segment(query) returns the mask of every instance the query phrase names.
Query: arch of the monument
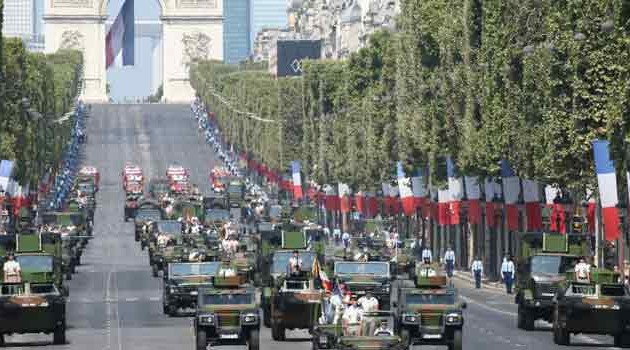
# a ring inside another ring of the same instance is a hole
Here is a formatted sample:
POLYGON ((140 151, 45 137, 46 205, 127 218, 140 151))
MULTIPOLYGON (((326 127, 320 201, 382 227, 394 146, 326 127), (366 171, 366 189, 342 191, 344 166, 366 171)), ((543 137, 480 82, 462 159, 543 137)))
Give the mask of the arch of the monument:
MULTIPOLYGON (((164 101, 174 103, 189 102, 193 97, 194 93, 189 83, 188 74, 188 66, 192 60, 206 58, 222 60, 223 56, 223 0, 157 0, 161 8, 161 17, 163 38, 162 61, 162 72, 164 101)), ((44 16, 46 40, 46 52, 54 52, 59 49, 68 48, 82 50, 84 57, 84 87, 82 97, 87 102, 107 102, 106 88, 107 82, 105 56, 105 43, 108 0, 51 0, 45 2, 44 16)))

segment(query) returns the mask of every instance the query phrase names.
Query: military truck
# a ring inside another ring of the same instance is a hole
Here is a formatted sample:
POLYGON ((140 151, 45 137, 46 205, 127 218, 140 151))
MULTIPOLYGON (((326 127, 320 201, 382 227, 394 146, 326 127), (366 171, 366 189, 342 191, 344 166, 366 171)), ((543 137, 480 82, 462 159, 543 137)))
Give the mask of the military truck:
POLYGON ((4 335, 38 333, 53 334, 53 344, 66 344, 66 321, 65 308, 66 300, 56 285, 52 281, 32 282, 23 279, 22 283, 0 283, 0 346, 4 346, 4 335))
POLYGON ((208 346, 227 345, 247 345, 248 350, 259 350, 259 341, 260 321, 259 308, 256 302, 256 290, 247 284, 242 276, 225 277, 220 269, 218 276, 213 277, 213 287, 199 289, 196 313, 193 323, 197 350, 205 350, 208 346))
POLYGON ((390 310, 391 283, 390 264, 387 262, 364 262, 342 261, 336 261, 334 265, 334 277, 339 281, 344 282, 350 291, 354 294, 360 297, 365 295, 368 290, 379 300, 381 309, 386 310, 390 310))
POLYGON ((617 282, 620 274, 602 269, 591 269, 590 280, 585 282, 580 282, 576 280, 574 271, 567 273, 566 281, 560 284, 553 305, 553 338, 555 343, 559 345, 570 345, 571 333, 610 335, 614 337, 615 347, 630 348, 630 320, 628 316, 630 312, 630 292, 624 285, 617 282))
MULTIPOLYGON (((394 315, 388 311, 371 312, 363 313, 357 332, 350 332, 350 329, 344 329, 340 319, 335 323, 334 321, 318 319, 319 324, 314 327, 312 334, 312 349, 351 350, 372 350, 376 349, 381 350, 406 350, 408 345, 402 341, 402 339, 394 333, 374 334, 378 326, 384 324, 392 331, 394 323, 394 315)), ((319 314, 312 317, 318 318, 319 314)))
POLYGON ((163 312, 167 315, 174 316, 179 309, 190 308, 196 308, 198 293, 198 289, 212 287, 212 278, 217 275, 222 262, 205 262, 201 263, 172 263, 168 265, 168 272, 164 280, 163 289, 163 312))
POLYGON ((239 208, 242 203, 243 203, 245 195, 245 187, 244 183, 240 180, 236 178, 232 178, 229 182, 227 186, 226 190, 227 198, 231 208, 233 204, 238 204, 239 208))
POLYGON ((67 289, 63 284, 63 279, 61 255, 61 238, 55 235, 27 234, 16 234, 15 260, 20 264, 22 281, 37 283, 42 283, 53 282, 59 289, 67 289))
POLYGON ((152 222, 156 222, 164 219, 164 214, 161 208, 157 202, 153 201, 142 201, 138 205, 134 219, 134 237, 136 241, 142 241, 146 244, 141 244, 143 250, 145 246, 146 246, 150 232, 143 232, 143 229, 146 223, 152 222))
POLYGON ((164 271, 167 264, 167 260, 165 256, 171 257, 171 261, 175 262, 175 256, 179 256, 180 258, 183 253, 182 240, 182 223, 174 220, 161 220, 156 223, 155 231, 149 243, 149 262, 152 269, 152 273, 154 277, 158 276, 159 271, 164 271), (158 234, 163 234, 169 236, 169 242, 165 245, 160 245, 157 239, 158 234))
POLYGON ((533 330, 536 319, 542 319, 552 323, 553 317, 553 299, 560 283, 564 281, 566 276, 565 272, 571 271, 580 258, 590 255, 590 244, 588 236, 578 235, 542 234, 529 233, 520 235, 520 249, 516 262, 517 271, 515 302, 518 306, 518 328, 526 330, 533 330))
POLYGON ((396 315, 396 326, 403 341, 407 346, 420 345, 446 345, 451 350, 462 350, 463 326, 464 322, 463 311, 466 307, 466 303, 458 300, 457 291, 448 285, 446 276, 440 273, 438 265, 424 265, 418 271, 415 282, 415 288, 403 283, 399 284, 396 300, 391 303, 396 315))
POLYGON ((170 183, 168 179, 164 177, 154 178, 150 180, 149 185, 149 194, 153 200, 160 202, 162 201, 162 198, 170 193, 170 183))

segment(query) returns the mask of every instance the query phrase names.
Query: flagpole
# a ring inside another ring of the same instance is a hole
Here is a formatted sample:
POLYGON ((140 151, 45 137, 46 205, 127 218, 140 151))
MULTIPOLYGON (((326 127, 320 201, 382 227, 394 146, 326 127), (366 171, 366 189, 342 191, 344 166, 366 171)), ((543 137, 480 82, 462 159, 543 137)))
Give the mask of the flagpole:
POLYGON ((599 199, 599 194, 596 194, 596 202, 595 225, 595 263, 598 268, 603 267, 602 261, 601 246, 601 234, 602 230, 601 223, 601 203, 599 199))

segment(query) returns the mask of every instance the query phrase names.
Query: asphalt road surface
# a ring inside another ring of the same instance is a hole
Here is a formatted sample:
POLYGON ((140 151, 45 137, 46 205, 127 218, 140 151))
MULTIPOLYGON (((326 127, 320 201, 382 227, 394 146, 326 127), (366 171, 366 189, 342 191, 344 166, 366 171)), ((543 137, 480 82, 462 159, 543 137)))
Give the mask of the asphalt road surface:
MULTIPOLYGON (((132 223, 123 222, 124 195, 121 183, 121 172, 125 162, 135 162, 143 167, 147 180, 153 176, 163 176, 169 163, 176 162, 191 169, 191 178, 204 191, 208 191, 208 174, 215 162, 214 156, 199 134, 188 106, 162 105, 94 105, 88 125, 88 143, 86 150, 86 164, 97 166, 101 174, 101 183, 95 220, 95 239, 91 241, 82 259, 83 264, 70 282, 70 294, 68 308, 68 344, 61 346, 51 346, 52 335, 22 335, 7 337, 7 346, 18 349, 37 348, 89 350, 149 350, 194 349, 194 337, 189 316, 169 317, 162 314, 161 293, 161 280, 151 277, 147 255, 134 240, 132 223)), ((475 291, 468 284, 461 282, 460 293, 469 306, 465 314, 464 349, 541 350, 560 348, 553 343, 549 325, 541 324, 536 332, 526 332, 516 329, 516 309, 509 298, 500 292, 491 290, 475 291)), ((310 349, 306 332, 288 332, 289 341, 280 343, 271 341, 270 330, 264 327, 261 331, 261 349, 288 350, 310 349)), ((573 336, 574 349, 612 348, 612 337, 573 336)), ((220 347, 220 349, 233 349, 245 347, 220 347)), ((426 346, 421 349, 446 349, 426 346)))

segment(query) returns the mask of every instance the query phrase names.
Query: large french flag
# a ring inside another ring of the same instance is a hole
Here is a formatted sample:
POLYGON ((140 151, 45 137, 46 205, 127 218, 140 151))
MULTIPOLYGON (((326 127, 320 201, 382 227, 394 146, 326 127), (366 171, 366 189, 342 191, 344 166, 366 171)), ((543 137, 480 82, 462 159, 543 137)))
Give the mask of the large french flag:
POLYGON ((293 195, 295 200, 299 200, 303 198, 302 185, 301 180, 300 165, 299 161, 292 161, 291 164, 292 175, 293 189, 293 195))
POLYGON ((412 188, 411 179, 405 176, 403 167, 402 162, 398 161, 397 164, 397 180, 399 189, 399 193, 402 203, 402 207, 403 211, 406 216, 411 216, 415 214, 415 210, 416 208, 414 194, 412 188))
POLYGON ((9 160, 1 160, 0 163, 0 190, 4 190, 2 191, 8 192, 9 184, 10 179, 13 174, 14 166, 14 162, 9 160))
POLYGON ((348 213, 351 211, 350 190, 349 185, 344 183, 339 183, 338 185, 339 201, 340 205, 339 206, 339 210, 343 213, 348 213))
POLYGON ((444 189, 438 189, 438 204, 437 208, 438 210, 438 225, 451 225, 450 204, 450 193, 448 188, 444 189))
POLYGON ((428 203, 427 204, 428 194, 428 189, 426 183, 427 175, 427 171, 426 167, 418 169, 416 175, 411 178, 411 185, 415 203, 416 208, 421 210, 421 217, 426 217, 428 216, 426 208, 428 203))
POLYGON ((125 0, 120 12, 111 27, 106 37, 106 67, 109 68, 115 61, 122 51, 122 65, 126 66, 130 65, 134 65, 134 42, 135 38, 134 27, 134 0, 125 0))
POLYGON ((455 225, 460 224, 460 209, 461 201, 463 197, 464 193, 464 185, 462 177, 458 177, 456 167, 451 157, 447 157, 446 161, 448 182, 449 198, 451 217, 450 224, 455 225))
POLYGON ((494 202, 495 196, 501 193, 497 193, 500 188, 495 180, 491 178, 486 178, 484 182, 485 198, 485 206, 486 226, 490 228, 496 228, 495 211, 494 202))
POLYGON ((504 200, 506 209, 507 226, 509 231, 517 231, 519 228, 518 222, 519 216, 517 205, 520 193, 520 179, 516 176, 509 163, 505 158, 501 162, 501 173, 503 185, 504 200))
POLYGON ((609 241, 616 240, 619 236, 619 218, 618 211, 616 207, 618 200, 616 178, 615 170, 613 162, 610 158, 609 145, 611 144, 606 140, 595 140, 593 143, 593 150, 601 204, 605 239, 609 241))
POLYGON ((464 176, 465 186, 468 208, 468 221, 472 224, 477 224, 481 223, 481 208, 480 204, 481 192, 479 184, 479 178, 475 176, 464 176))
POLYGON ((523 194, 523 198, 525 203, 525 207, 527 219, 527 231, 542 231, 542 220, 540 202, 540 187, 538 182, 532 180, 522 179, 523 194))

